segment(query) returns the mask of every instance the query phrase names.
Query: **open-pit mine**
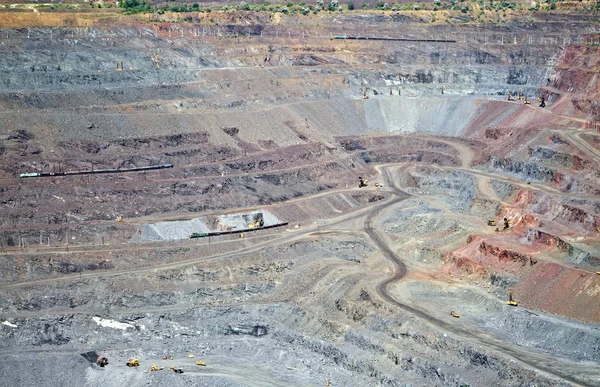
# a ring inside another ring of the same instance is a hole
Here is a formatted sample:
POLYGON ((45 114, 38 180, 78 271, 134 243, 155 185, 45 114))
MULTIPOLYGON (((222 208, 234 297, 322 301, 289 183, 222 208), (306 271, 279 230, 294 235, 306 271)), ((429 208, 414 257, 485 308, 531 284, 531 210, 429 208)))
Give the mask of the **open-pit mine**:
POLYGON ((155 8, 126 12, 105 2, 32 3, 0 0, 0 386, 600 386, 600 38, 595 3, 514 3, 506 9, 488 8, 487 2, 419 3, 409 5, 355 4, 355 11, 321 2, 279 5, 201 3, 176 12, 155 8))

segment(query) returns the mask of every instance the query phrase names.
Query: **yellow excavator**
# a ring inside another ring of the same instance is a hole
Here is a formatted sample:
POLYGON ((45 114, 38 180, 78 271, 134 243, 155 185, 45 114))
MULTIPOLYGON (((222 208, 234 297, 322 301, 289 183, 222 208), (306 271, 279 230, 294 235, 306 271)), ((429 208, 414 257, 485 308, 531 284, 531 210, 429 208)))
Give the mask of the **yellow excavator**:
POLYGON ((459 318, 461 316, 453 310, 450 313, 451 316, 455 318, 459 318))
POLYGON ((524 102, 524 104, 531 104, 531 101, 529 100, 527 95, 525 95, 524 102))
POLYGON ((155 371, 159 371, 164 369, 164 367, 159 367, 156 365, 152 365, 150 369, 151 372, 155 371))
POLYGON ((140 366, 139 360, 137 358, 133 358, 129 360, 128 360, 126 364, 129 367, 136 367, 140 366))
POLYGON ((364 178, 359 176, 359 188, 367 187, 368 186, 368 182, 367 179, 364 178))
POLYGON ((259 228, 264 226, 264 219, 262 213, 260 213, 256 218, 256 219, 248 224, 248 229, 252 229, 259 228))
POLYGON ((509 300, 507 302, 508 305, 513 306, 518 306, 518 302, 513 299, 513 290, 511 287, 509 290, 509 300))
POLYGON ((510 93, 512 92, 508 92, 508 101, 515 101, 515 97, 510 93))
POLYGON ((524 100, 525 97, 522 93, 520 88, 518 92, 518 97, 516 97, 520 100, 524 100))

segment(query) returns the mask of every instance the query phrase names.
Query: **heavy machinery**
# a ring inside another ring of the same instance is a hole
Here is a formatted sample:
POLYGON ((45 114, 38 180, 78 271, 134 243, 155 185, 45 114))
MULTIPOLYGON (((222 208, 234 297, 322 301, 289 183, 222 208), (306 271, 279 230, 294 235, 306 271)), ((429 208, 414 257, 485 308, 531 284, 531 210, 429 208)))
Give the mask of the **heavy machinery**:
POLYGON ((261 212, 256 216, 255 220, 248 224, 248 228, 250 229, 259 228, 264 226, 264 218, 261 212))
POLYGON ((104 367, 109 364, 107 357, 99 356, 96 361, 96 364, 101 367, 104 367))
POLYGON ((527 95, 525 95, 524 102, 524 104, 531 104, 531 101, 529 100, 527 95))
POLYGON ((362 85, 363 97, 361 98, 365 99, 369 99, 369 97, 367 95, 367 83, 365 79, 363 77, 362 81, 362 85))
POLYGON ((539 107, 544 108, 546 106, 544 97, 543 97, 539 99, 539 107))
POLYGON ((596 274, 599 275, 600 275, 600 271, 597 271, 596 274))
POLYGON ((133 358, 129 360, 128 360, 126 364, 129 367, 139 367, 140 365, 139 360, 137 358, 133 358))
POLYGON ((513 290, 511 287, 509 290, 509 300, 507 302, 508 305, 513 306, 518 306, 518 302, 514 301, 513 298, 513 290))
POLYGON ((368 182, 367 179, 364 178, 359 176, 359 188, 367 187, 368 186, 368 182))
POLYGON ((515 101, 515 97, 510 93, 512 92, 508 92, 508 101, 515 101))
POLYGON ((504 226, 503 230, 505 230, 509 228, 510 228, 510 221, 505 217, 504 219, 503 217, 504 226))
POLYGON ((520 100, 524 100, 525 97, 522 93, 520 88, 518 92, 518 97, 516 97, 520 100))
POLYGON ((206 366, 206 363, 205 362, 201 360, 197 360, 195 363, 196 365, 201 366, 206 366))
POLYGON ((159 367, 156 365, 152 365, 150 369, 151 372, 155 371, 159 371, 164 369, 164 367, 159 367))
POLYGON ((188 356, 186 357, 190 358, 194 358, 194 355, 192 354, 188 354, 188 356))
POLYGON ((175 367, 176 366, 171 366, 170 368, 173 372, 181 374, 184 373, 183 369, 175 367))
POLYGON ((487 222, 488 226, 496 226, 496 221, 494 220, 488 220, 487 222))
POLYGON ((154 53, 151 57, 151 59, 155 67, 155 70, 158 70, 160 67, 159 62, 160 60, 158 54, 154 53))
POLYGON ((461 316, 453 310, 450 313, 451 316, 455 318, 459 318, 461 316))

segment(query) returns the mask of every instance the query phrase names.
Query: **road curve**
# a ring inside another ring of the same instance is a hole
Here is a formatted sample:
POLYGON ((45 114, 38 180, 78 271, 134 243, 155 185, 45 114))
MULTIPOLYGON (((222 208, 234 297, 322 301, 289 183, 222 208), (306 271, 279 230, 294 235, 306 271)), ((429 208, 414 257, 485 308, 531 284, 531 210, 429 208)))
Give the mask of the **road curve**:
POLYGON ((364 226, 364 230, 388 260, 392 262, 394 266, 393 275, 387 278, 376 286, 376 290, 379 296, 387 302, 404 310, 429 323, 433 326, 449 333, 459 340, 471 341, 494 350, 510 357, 532 368, 557 377, 577 386, 586 385, 586 382, 572 376, 585 374, 586 367, 576 367, 576 363, 546 356, 517 348, 507 343, 493 339, 482 334, 447 322, 431 315, 422 310, 396 300, 390 293, 388 289, 389 285, 403 278, 406 274, 406 267, 400 258, 391 249, 373 227, 373 219, 383 210, 403 200, 410 195, 396 187, 389 175, 389 171, 385 168, 382 174, 387 186, 398 197, 381 206, 377 207, 367 216, 364 226), (572 372, 568 373, 561 370, 569 370, 572 372))

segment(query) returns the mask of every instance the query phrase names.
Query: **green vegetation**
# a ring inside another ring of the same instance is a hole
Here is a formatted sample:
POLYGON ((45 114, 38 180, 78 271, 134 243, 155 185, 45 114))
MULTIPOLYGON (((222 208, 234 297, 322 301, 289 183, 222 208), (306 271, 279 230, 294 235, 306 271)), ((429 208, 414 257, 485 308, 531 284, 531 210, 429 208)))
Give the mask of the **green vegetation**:
MULTIPOLYGON (((385 11, 389 10, 396 11, 433 11, 430 21, 434 22, 439 19, 434 13, 441 10, 458 11, 464 14, 470 14, 472 20, 479 22, 501 22, 500 16, 507 18, 506 12, 510 10, 523 10, 534 12, 555 10, 559 2, 563 4, 563 0, 545 0, 538 2, 533 6, 527 6, 525 2, 505 0, 434 0, 430 2, 422 2, 418 0, 414 2, 396 3, 389 3, 384 0, 378 0, 372 9, 385 11)), ((356 8, 354 0, 348 0, 344 8, 340 0, 316 0, 315 4, 307 4, 303 1, 299 2, 288 1, 280 3, 272 4, 267 1, 261 3, 244 1, 237 3, 231 3, 220 7, 212 6, 213 10, 218 9, 222 11, 233 11, 282 13, 293 15, 298 14, 302 15, 317 14, 321 12, 333 12, 354 11, 356 8)), ((165 0, 174 3, 169 6, 153 7, 150 0, 125 0, 120 4, 125 13, 157 12, 160 14, 168 11, 173 12, 210 12, 212 7, 201 8, 199 3, 180 3, 176 0, 165 0)), ((595 9, 600 9, 600 0, 588 3, 595 9)), ((362 3, 360 8, 366 10, 372 8, 366 3, 362 3)), ((50 7, 68 7, 70 6, 58 4, 50 7)), ((44 7, 44 4, 36 7, 44 7)))
POLYGON ((152 12, 153 9, 150 3, 143 0, 126 0, 121 3, 123 8, 125 9, 125 13, 130 14, 137 13, 152 12))

